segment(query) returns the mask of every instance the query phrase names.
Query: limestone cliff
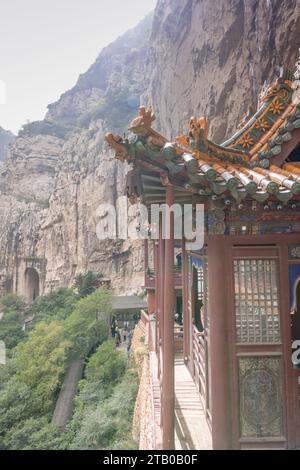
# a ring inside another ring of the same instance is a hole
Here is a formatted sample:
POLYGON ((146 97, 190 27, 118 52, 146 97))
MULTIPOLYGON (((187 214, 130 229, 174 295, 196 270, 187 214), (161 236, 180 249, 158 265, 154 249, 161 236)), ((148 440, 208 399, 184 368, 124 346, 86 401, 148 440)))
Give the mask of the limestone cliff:
POLYGON ((70 286, 76 274, 87 270, 97 271, 110 278, 118 293, 138 291, 143 282, 143 251, 140 243, 125 241, 99 241, 96 235, 97 209, 100 203, 114 202, 124 189, 126 167, 113 159, 104 142, 104 135, 107 130, 122 133, 137 111, 141 95, 144 102, 151 103, 158 118, 156 124, 169 138, 186 129, 190 115, 207 116, 211 124, 211 136, 219 142, 231 133, 251 105, 255 105, 263 82, 271 80, 281 64, 294 66, 299 49, 300 1, 294 0, 159 0, 153 19, 149 17, 136 27, 105 48, 88 71, 80 77, 74 88, 66 92, 56 103, 49 105, 45 120, 26 125, 9 152, 0 174, 0 286, 1 292, 16 291, 22 294, 37 292, 37 287, 29 289, 27 285, 34 283, 34 272, 39 276, 39 292, 46 292, 58 286, 70 286))
POLYGON ((14 141, 15 137, 10 131, 4 130, 4 129, 0 127, 0 161, 3 161, 9 145, 10 144, 14 141))
POLYGON ((235 130, 237 125, 250 106, 256 107, 258 95, 264 82, 272 80, 282 64, 294 68, 300 45, 299 35, 300 27, 300 0, 159 0, 155 13, 149 54, 148 73, 150 77, 150 86, 145 97, 146 101, 151 102, 158 117, 158 125, 168 137, 187 129, 188 118, 193 115, 200 116, 205 115, 211 122, 211 135, 218 143, 235 130))
POLYGON ((96 235, 96 226, 99 221, 97 210, 101 203, 115 203, 118 196, 123 194, 126 168, 114 159, 104 143, 104 135, 113 125, 122 133, 138 110, 141 92, 145 90, 144 70, 152 19, 150 14, 135 28, 119 38, 101 52, 94 65, 80 77, 74 88, 62 95, 58 102, 51 105, 44 120, 25 125, 8 154, 0 175, 0 216, 2 223, 0 227, 0 293, 14 291, 29 298, 42 292, 47 292, 59 286, 71 286, 76 274, 89 270, 97 271, 110 280, 118 293, 139 291, 143 283, 143 249, 141 243, 126 241, 100 241, 96 235))

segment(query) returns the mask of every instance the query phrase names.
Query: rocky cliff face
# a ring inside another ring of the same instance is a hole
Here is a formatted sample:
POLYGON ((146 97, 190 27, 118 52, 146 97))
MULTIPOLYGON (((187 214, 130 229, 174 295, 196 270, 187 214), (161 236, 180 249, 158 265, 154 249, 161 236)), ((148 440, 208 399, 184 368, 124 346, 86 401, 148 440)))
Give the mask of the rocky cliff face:
POLYGON ((125 130, 138 109, 141 93, 145 90, 144 71, 152 20, 151 15, 134 28, 102 51, 95 63, 85 74, 81 75, 75 87, 63 95, 58 102, 51 105, 44 120, 26 125, 11 148, 0 174, 0 217, 2 221, 0 229, 0 294, 11 290, 26 296, 34 291, 47 292, 59 286, 71 286, 76 274, 90 270, 101 272, 105 278, 109 278, 118 293, 139 291, 143 283, 143 248, 141 243, 125 241, 102 241, 97 238, 96 229, 99 218, 97 211, 100 204, 108 203, 115 204, 118 197, 124 193, 126 167, 116 161, 104 143, 104 134, 113 127, 120 132, 125 130), (38 273, 40 286, 32 287, 38 273))
POLYGON ((300 23, 300 2, 296 0, 159 0, 155 14, 149 55, 148 72, 150 79, 150 84, 145 100, 151 102, 158 118, 158 125, 168 137, 186 130, 189 117, 193 115, 200 116, 204 115, 210 120, 212 136, 218 143, 235 130, 237 125, 250 106, 256 107, 258 95, 264 82, 272 80, 282 64, 294 68, 300 45, 299 37, 300 23))
POLYGON ((3 161, 9 145, 11 143, 14 141, 15 137, 10 131, 7 131, 0 127, 0 161, 3 161))
POLYGON ((207 116, 211 124, 211 136, 219 142, 230 134, 251 105, 255 105, 263 82, 271 79, 281 64, 294 65, 299 47, 298 36, 300 25, 299 1, 292 0, 159 0, 152 23, 151 16, 103 50, 92 67, 80 77, 75 87, 50 106, 44 120, 26 125, 10 150, 0 175, 0 287, 2 293, 12 290, 26 295, 29 284, 34 282, 33 271, 39 275, 40 291, 48 291, 56 287, 71 285, 76 274, 87 270, 98 271, 110 278, 118 293, 138 291, 143 282, 143 250, 140 243, 125 241, 99 241, 96 235, 96 227, 99 220, 98 204, 109 202, 114 204, 124 188, 126 167, 113 159, 104 142, 104 133, 109 130, 122 133, 137 111, 141 94, 144 102, 151 103, 158 118, 156 125, 170 138, 186 129, 190 115, 207 116))

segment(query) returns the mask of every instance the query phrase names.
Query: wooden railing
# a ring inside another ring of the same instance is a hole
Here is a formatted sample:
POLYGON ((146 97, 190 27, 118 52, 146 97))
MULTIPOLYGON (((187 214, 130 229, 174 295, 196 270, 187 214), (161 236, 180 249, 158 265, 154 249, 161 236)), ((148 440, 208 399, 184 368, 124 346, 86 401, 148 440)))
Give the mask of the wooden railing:
POLYGON ((183 326, 175 325, 174 330, 174 341, 175 353, 183 353, 183 338, 184 340, 183 326))
MULTIPOLYGON (((149 267, 146 271, 145 274, 145 287, 148 288, 153 288, 155 287, 155 283, 156 271, 152 268, 149 267)), ((174 265, 173 269, 174 277, 174 281, 175 287, 181 287, 182 283, 182 268, 174 265)))
POLYGON ((149 315, 143 310, 140 311, 141 316, 141 320, 144 325, 148 325, 149 321, 149 315))
POLYGON ((194 380, 201 397, 205 406, 206 400, 206 365, 205 338, 199 334, 198 330, 194 325, 193 330, 193 349, 194 355, 193 353, 194 369, 194 380))
MULTIPOLYGON (((155 277, 156 273, 155 269, 153 268, 148 267, 147 271, 146 269, 146 274, 150 277, 155 277)), ((173 268, 173 272, 176 276, 176 274, 181 274, 182 272, 182 267, 180 266, 174 265, 173 268)))
POLYGON ((156 338, 157 332, 156 330, 157 326, 156 319, 153 317, 149 319, 149 324, 148 343, 148 347, 149 351, 155 351, 156 347, 156 338))

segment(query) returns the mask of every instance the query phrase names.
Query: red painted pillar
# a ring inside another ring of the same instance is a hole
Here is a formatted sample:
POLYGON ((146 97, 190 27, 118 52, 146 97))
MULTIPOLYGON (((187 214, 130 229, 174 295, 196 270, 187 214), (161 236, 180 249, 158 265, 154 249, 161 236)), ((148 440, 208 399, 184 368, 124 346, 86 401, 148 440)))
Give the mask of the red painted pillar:
POLYGON ((147 295, 148 312, 151 316, 152 315, 155 313, 155 291, 151 290, 148 290, 147 295))
POLYGON ((156 351, 156 354, 158 354, 159 348, 159 317, 158 313, 159 309, 159 260, 159 246, 158 241, 154 241, 154 265, 155 287, 155 305, 156 327, 156 343, 155 347, 156 351))
POLYGON ((187 263, 186 242, 183 237, 182 244, 182 275, 181 273, 182 279, 182 298, 183 320, 183 333, 184 337, 183 342, 183 353, 184 361, 188 363, 190 348, 190 324, 188 314, 188 298, 187 291, 188 287, 187 270, 187 263))
POLYGON ((208 242, 208 273, 210 332, 211 381, 212 401, 212 433, 213 449, 230 449, 231 445, 230 415, 231 417, 229 388, 230 380, 229 372, 228 331, 228 315, 232 313, 227 310, 227 300, 228 290, 226 282, 228 273, 226 268, 227 262, 225 248, 225 236, 210 236, 208 242))
POLYGON ((148 239, 145 239, 144 244, 144 266, 145 274, 147 273, 149 266, 149 246, 148 239))
MULTIPOLYGON (((158 301, 159 308, 158 312, 159 320, 159 333, 158 356, 158 373, 161 390, 161 408, 163 405, 163 395, 164 391, 163 386, 163 347, 164 325, 164 276, 165 254, 165 242, 162 238, 162 231, 161 216, 160 219, 159 244, 159 276, 158 280, 159 290, 159 303, 158 301)), ((163 422, 163 412, 161 412, 161 425, 163 422)))
POLYGON ((159 300, 158 304, 159 322, 160 341, 160 345, 162 348, 164 325, 164 317, 163 313, 164 309, 164 277, 165 255, 165 240, 162 239, 162 229, 161 224, 162 219, 160 216, 159 242, 159 250, 158 254, 159 260, 158 259, 159 273, 158 279, 159 293, 159 300))
MULTIPOLYGON (((175 448, 174 430, 175 420, 175 414, 174 410, 175 404, 174 377, 174 274, 173 270, 174 264, 174 214, 172 213, 169 219, 166 216, 166 220, 170 225, 170 238, 165 240, 165 255, 164 278, 164 305, 163 336, 163 450, 171 450, 175 448)), ((171 207, 174 202, 174 191, 172 186, 167 186, 166 191, 166 204, 171 207)))

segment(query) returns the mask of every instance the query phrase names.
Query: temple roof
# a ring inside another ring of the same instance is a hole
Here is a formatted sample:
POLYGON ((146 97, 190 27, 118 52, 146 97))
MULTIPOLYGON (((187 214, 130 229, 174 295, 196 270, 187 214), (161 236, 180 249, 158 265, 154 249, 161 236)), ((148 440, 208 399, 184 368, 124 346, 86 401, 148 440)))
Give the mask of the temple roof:
POLYGON ((234 135, 219 146, 208 138, 209 126, 207 119, 191 117, 187 135, 178 136, 173 143, 151 128, 155 117, 150 109, 140 108, 139 116, 133 120, 129 128, 134 138, 124 138, 110 133, 106 135, 107 142, 116 151, 116 158, 133 163, 133 171, 130 175, 128 193, 134 193, 146 200, 159 200, 163 185, 173 184, 178 197, 186 198, 187 194, 193 193, 207 199, 225 196, 239 203, 245 199, 251 199, 263 203, 269 200, 277 200, 284 204, 293 199, 299 199, 300 191, 300 95, 299 82, 293 81, 291 73, 285 69, 279 78, 262 92, 257 110, 253 115, 249 114, 243 121, 234 135))

